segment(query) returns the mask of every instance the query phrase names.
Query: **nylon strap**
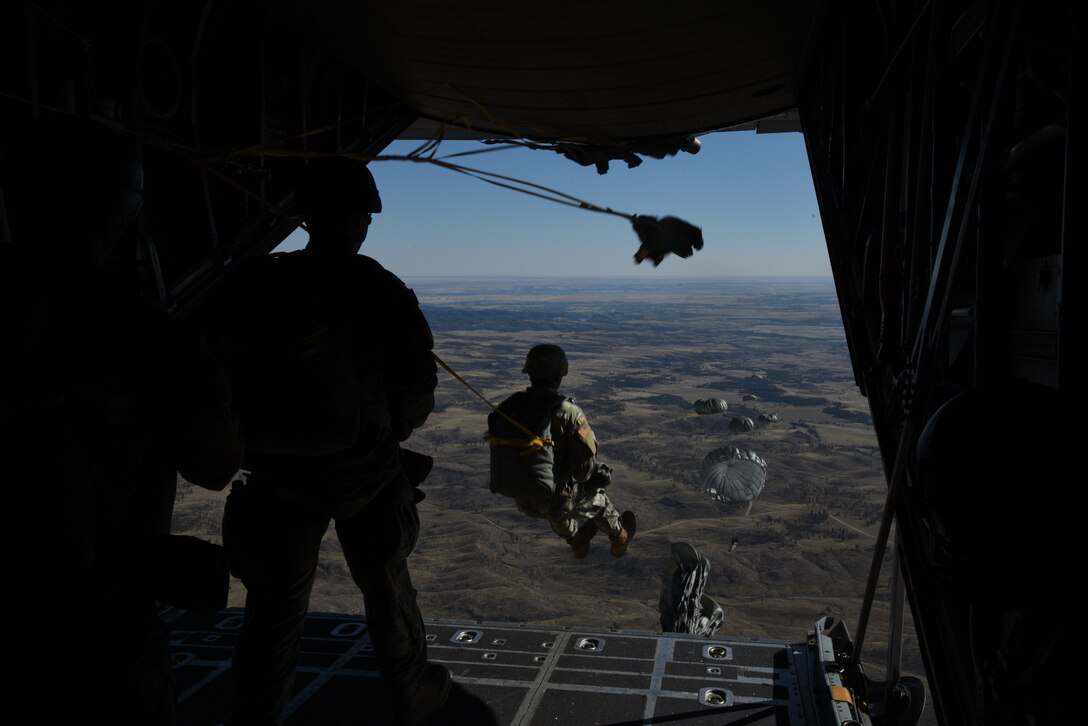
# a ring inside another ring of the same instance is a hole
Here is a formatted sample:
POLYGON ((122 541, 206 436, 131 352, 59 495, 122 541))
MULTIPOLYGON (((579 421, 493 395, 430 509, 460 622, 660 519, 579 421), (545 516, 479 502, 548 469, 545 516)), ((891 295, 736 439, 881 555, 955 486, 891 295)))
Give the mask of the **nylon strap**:
POLYGON ((520 454, 525 455, 544 448, 546 446, 554 446, 554 441, 547 437, 540 437, 501 410, 489 401, 458 374, 436 354, 432 351, 434 360, 469 390, 486 403, 496 412, 527 435, 527 439, 510 439, 487 436, 487 441, 492 445, 517 446, 523 448, 520 454))

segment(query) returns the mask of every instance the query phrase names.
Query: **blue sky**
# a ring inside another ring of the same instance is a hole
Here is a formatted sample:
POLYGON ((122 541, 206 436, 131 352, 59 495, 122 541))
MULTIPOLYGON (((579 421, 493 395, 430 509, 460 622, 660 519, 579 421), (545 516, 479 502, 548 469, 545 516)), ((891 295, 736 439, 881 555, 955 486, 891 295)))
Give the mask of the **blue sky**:
MULTIPOLYGON (((703 229, 704 247, 687 260, 670 254, 656 269, 648 260, 637 266, 632 258, 640 243, 627 218, 580 209, 504 188, 430 163, 376 159, 370 164, 383 200, 383 212, 376 216, 362 251, 402 277, 459 276, 625 277, 830 276, 831 271, 801 133, 756 134, 753 130, 704 134, 699 154, 683 153, 660 160, 646 157, 635 169, 615 160, 603 176, 550 150, 515 148, 454 157, 464 151, 494 148, 475 141, 443 141, 435 157, 540 185, 595 205, 629 214, 678 217, 703 229)), ((407 155, 423 142, 395 141, 382 155, 407 155)), ((306 233, 298 229, 280 248, 292 249, 305 245, 306 233)))

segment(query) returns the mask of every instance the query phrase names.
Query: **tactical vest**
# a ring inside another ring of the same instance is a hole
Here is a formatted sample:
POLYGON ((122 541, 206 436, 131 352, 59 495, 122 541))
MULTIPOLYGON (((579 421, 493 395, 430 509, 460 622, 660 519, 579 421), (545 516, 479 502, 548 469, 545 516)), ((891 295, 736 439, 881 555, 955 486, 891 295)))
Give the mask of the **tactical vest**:
MULTIPOLYGON (((554 478, 555 446, 532 449, 514 444, 491 443, 490 452, 490 491, 516 499, 538 499, 553 496, 557 486, 554 478)), ((514 394, 498 406, 499 410, 541 438, 553 437, 552 424, 556 413, 566 399, 563 395, 532 395, 523 391, 514 394)), ((512 441, 527 439, 527 434, 494 410, 488 417, 488 438, 512 441)))

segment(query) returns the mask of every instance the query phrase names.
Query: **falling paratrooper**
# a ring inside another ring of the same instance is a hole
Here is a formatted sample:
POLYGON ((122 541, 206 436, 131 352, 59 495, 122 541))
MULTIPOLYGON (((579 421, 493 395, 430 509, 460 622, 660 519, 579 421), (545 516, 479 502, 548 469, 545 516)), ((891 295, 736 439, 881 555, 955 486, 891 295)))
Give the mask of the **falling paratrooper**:
POLYGON ((671 557, 659 600, 660 623, 663 632, 676 632, 697 634, 709 638, 724 622, 724 611, 717 602, 705 594, 704 590, 709 574, 709 561, 690 544, 678 542, 672 544, 670 550, 671 557))

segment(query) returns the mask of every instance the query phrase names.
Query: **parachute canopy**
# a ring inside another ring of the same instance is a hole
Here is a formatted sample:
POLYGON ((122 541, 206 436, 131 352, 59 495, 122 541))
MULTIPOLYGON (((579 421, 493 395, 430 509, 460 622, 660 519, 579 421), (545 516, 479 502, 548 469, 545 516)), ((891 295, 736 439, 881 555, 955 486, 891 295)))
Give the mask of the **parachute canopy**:
POLYGON ((700 484, 702 489, 718 501, 732 503, 752 502, 763 490, 766 479, 766 463, 759 455, 750 450, 734 446, 725 446, 713 450, 703 457, 700 474, 700 484))
POLYGON ((750 417, 744 416, 740 416, 732 419, 728 427, 734 432, 739 433, 749 432, 755 429, 755 423, 750 417))
POLYGON ((771 412, 761 412, 758 417, 760 421, 771 422, 775 422, 779 421, 779 417, 777 413, 771 412))
POLYGON ((694 409, 696 413, 701 415, 725 413, 728 409, 728 405, 725 400, 718 398, 708 398, 706 399, 699 399, 694 402, 694 409))
POLYGON ((741 397, 743 401, 753 401, 758 400, 758 396, 754 394, 745 394, 741 397))

